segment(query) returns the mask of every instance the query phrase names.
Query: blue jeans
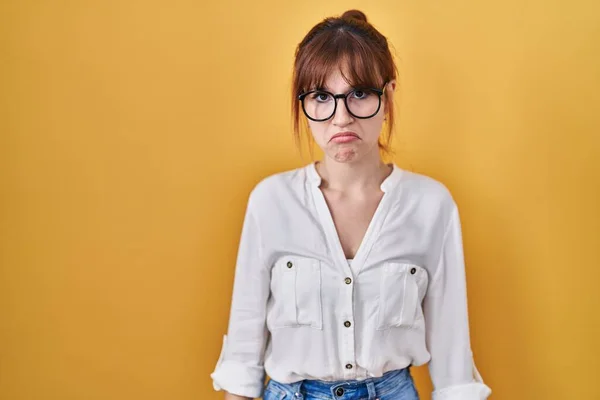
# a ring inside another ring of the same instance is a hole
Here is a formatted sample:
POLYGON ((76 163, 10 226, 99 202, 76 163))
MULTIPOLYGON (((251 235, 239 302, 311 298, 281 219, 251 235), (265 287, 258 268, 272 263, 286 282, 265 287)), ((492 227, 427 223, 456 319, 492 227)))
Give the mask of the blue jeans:
POLYGON ((378 378, 370 378, 360 381, 355 380, 330 382, 315 380, 306 380, 289 384, 285 384, 270 380, 265 389, 263 400, 381 400, 415 400, 419 399, 409 368, 391 371, 378 378))

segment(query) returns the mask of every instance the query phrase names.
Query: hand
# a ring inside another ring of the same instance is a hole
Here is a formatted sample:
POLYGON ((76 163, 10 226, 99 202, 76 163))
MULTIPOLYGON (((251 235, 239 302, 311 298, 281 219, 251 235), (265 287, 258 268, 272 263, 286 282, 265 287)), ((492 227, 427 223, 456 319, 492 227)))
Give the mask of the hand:
POLYGON ((225 399, 223 400, 253 400, 252 398, 240 396, 226 392, 225 393, 225 399))

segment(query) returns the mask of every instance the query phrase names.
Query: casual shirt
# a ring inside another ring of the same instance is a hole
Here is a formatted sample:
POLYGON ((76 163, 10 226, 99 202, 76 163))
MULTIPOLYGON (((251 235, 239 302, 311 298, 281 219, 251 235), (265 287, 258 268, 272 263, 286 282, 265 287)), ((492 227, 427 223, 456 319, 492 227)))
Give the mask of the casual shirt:
POLYGON ((332 216, 320 187, 321 180, 313 162, 301 168, 273 175, 261 181, 250 193, 238 252, 228 330, 215 371, 211 375, 215 389, 253 398, 260 397, 263 391, 265 374, 282 383, 291 383, 306 379, 330 381, 357 380, 381 376, 388 371, 427 363, 434 388, 433 400, 484 400, 492 393, 475 368, 470 342, 465 271, 460 220, 456 204, 446 187, 432 178, 402 169, 392 163, 393 169, 381 184, 383 195, 357 252, 349 264, 342 248, 332 216))

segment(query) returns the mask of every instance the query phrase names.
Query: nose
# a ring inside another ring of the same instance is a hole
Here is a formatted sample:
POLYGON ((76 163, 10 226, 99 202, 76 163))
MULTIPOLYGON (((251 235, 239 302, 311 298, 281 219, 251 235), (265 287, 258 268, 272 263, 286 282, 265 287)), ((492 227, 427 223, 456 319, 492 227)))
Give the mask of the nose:
POLYGON ((346 106, 345 102, 343 98, 336 98, 336 110, 332 122, 336 126, 343 127, 349 124, 353 121, 353 117, 349 112, 346 106))

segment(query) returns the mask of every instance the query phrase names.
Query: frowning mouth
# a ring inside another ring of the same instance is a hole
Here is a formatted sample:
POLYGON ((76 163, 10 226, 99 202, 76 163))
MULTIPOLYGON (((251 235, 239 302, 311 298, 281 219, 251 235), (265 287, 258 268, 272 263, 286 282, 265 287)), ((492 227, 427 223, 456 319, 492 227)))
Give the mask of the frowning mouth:
POLYGON ((340 143, 346 143, 361 139, 353 132, 341 132, 336 134, 330 139, 331 142, 340 143))

